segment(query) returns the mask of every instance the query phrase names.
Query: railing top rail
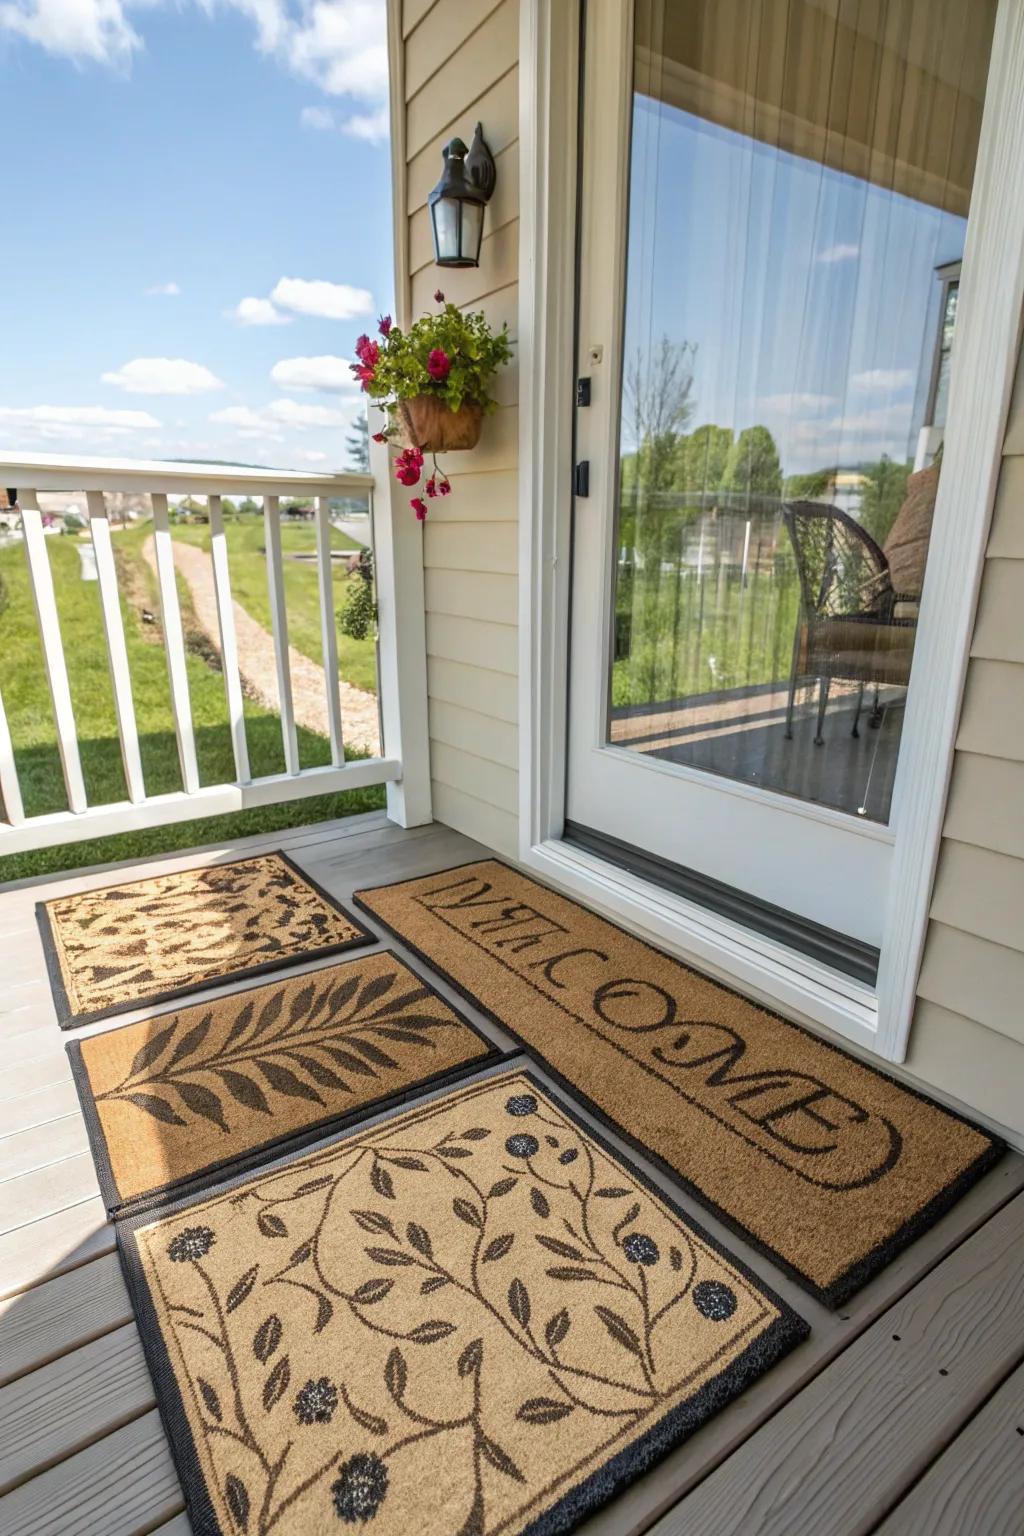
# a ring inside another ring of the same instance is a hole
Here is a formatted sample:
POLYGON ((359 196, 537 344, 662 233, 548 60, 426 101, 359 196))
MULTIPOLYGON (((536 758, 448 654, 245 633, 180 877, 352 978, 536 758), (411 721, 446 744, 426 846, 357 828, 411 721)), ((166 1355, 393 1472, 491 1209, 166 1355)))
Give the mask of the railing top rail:
POLYGON ((0 486, 48 491, 191 492, 197 494, 304 495, 337 496, 364 493, 373 487, 373 475, 354 472, 320 473, 229 464, 156 460, 110 459, 89 456, 75 457, 49 454, 19 455, 0 452, 0 486))

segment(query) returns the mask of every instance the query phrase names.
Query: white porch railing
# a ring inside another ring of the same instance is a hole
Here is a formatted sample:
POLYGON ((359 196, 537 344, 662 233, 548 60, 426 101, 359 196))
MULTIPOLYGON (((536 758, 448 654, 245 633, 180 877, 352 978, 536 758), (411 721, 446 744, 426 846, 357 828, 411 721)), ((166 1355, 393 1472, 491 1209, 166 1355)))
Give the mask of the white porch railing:
POLYGON ((377 509, 383 755, 347 763, 331 573, 329 500, 346 496, 373 497, 375 477, 363 474, 319 475, 215 465, 0 455, 0 486, 16 490, 25 553, 69 810, 41 815, 26 815, 3 698, 3 673, 0 669, 0 855, 381 783, 389 785, 389 811, 405 825, 429 818, 429 800, 411 810, 400 791, 402 722, 398 698, 386 698, 402 673, 394 582, 395 550, 385 481, 377 509), (38 497, 41 492, 85 492, 128 800, 110 804, 88 804, 58 610, 38 497), (150 497, 158 591, 182 790, 152 796, 146 791, 106 497, 121 491, 150 497), (207 498, 220 651, 235 771, 233 782, 200 785, 186 662, 186 650, 175 576, 168 498, 187 495, 207 498), (268 582, 285 773, 251 777, 222 504, 226 495, 262 498, 268 582), (331 763, 324 767, 301 768, 292 695, 281 541, 281 497, 314 499, 321 631, 331 763))

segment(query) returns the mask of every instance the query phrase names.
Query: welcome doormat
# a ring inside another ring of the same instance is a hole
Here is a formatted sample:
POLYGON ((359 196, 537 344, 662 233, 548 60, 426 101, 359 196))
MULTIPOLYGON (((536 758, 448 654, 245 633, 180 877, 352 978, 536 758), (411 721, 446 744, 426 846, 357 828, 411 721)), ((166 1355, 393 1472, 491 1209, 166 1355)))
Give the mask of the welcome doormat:
POLYGON ((325 1122, 357 1113, 494 1055, 495 1048, 391 953, 383 953, 297 975, 70 1043, 68 1050, 107 1210, 228 1166, 245 1167, 272 1148, 320 1132, 325 1122))
POLYGON ((547 1063, 640 1147, 653 1154, 693 1192, 827 1304, 838 1305, 934 1221, 1001 1155, 1003 1145, 977 1128, 814 1036, 697 973, 594 914, 496 861, 487 861, 357 894, 355 901, 547 1063))
POLYGON ((36 911, 60 1027, 65 1028, 176 997, 217 982, 237 980, 374 941, 341 907, 282 852, 274 852, 229 863, 169 873, 37 903, 36 911))
POLYGON ((121 1255, 196 1536, 286 1536, 368 1527, 378 1536, 567 1532, 726 1404, 809 1332, 804 1322, 652 1187, 527 1072, 505 1070, 348 1133, 330 1145, 191 1201, 117 1223, 121 1255))

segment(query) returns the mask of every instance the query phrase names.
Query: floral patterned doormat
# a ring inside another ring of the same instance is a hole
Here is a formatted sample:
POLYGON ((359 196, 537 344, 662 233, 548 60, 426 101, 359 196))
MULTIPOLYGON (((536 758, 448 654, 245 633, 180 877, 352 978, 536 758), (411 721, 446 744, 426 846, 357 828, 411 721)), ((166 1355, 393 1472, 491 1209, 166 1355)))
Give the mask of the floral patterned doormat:
POLYGON ((803 1321, 678 1210, 526 1071, 501 1070, 347 1133, 330 1144, 186 1202, 117 1223, 122 1258, 196 1536, 297 1536, 352 1528, 392 1536, 479 1536, 500 1532, 548 1536, 571 1529, 725 1405, 808 1333, 803 1321))
POLYGON ((269 1149, 322 1135, 324 1124, 351 1117, 495 1055, 495 1047, 391 953, 379 953, 282 979, 69 1043, 68 1050, 103 1194, 108 1211, 229 1167, 236 1171, 266 1157, 269 1149))
POLYGON ((59 1024, 65 1028, 177 997, 215 983, 237 980, 374 942, 373 937, 282 852, 274 852, 242 860, 170 873, 41 902, 36 907, 59 1024))
POLYGON ((799 1027, 765 1010, 524 875, 492 860, 356 894, 355 902, 538 1056, 631 1139, 828 1305, 837 1306, 943 1214, 1001 1154, 1003 1145, 983 1131, 799 1027))

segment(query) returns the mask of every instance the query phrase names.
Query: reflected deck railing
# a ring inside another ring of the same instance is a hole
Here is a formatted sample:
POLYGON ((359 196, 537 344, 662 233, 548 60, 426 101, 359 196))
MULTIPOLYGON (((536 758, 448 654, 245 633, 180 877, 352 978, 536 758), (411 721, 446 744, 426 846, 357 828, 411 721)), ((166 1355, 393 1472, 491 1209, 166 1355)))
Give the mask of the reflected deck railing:
POLYGON ((4 678, 0 669, 0 856, 90 838, 399 780, 402 774, 401 758, 387 755, 347 762, 332 581, 329 502, 342 497, 372 502, 375 480, 371 474, 317 474, 191 463, 0 455, 0 483, 16 503, 69 809, 38 815, 26 814, 3 697, 4 678), (127 799, 112 803, 88 803, 64 646, 39 498, 42 492, 84 493, 97 580, 127 799), (153 796, 146 789, 106 496, 116 493, 148 496, 151 506, 157 588, 182 789, 153 796), (233 781, 201 785, 186 663, 186 644, 177 590, 171 531, 171 498, 206 498, 223 677, 235 772, 233 781), (253 778, 250 769, 222 502, 228 496, 262 498, 268 587, 285 773, 253 778), (281 541, 281 501, 297 498, 314 502, 320 621, 331 761, 327 766, 301 767, 292 692, 281 541))

